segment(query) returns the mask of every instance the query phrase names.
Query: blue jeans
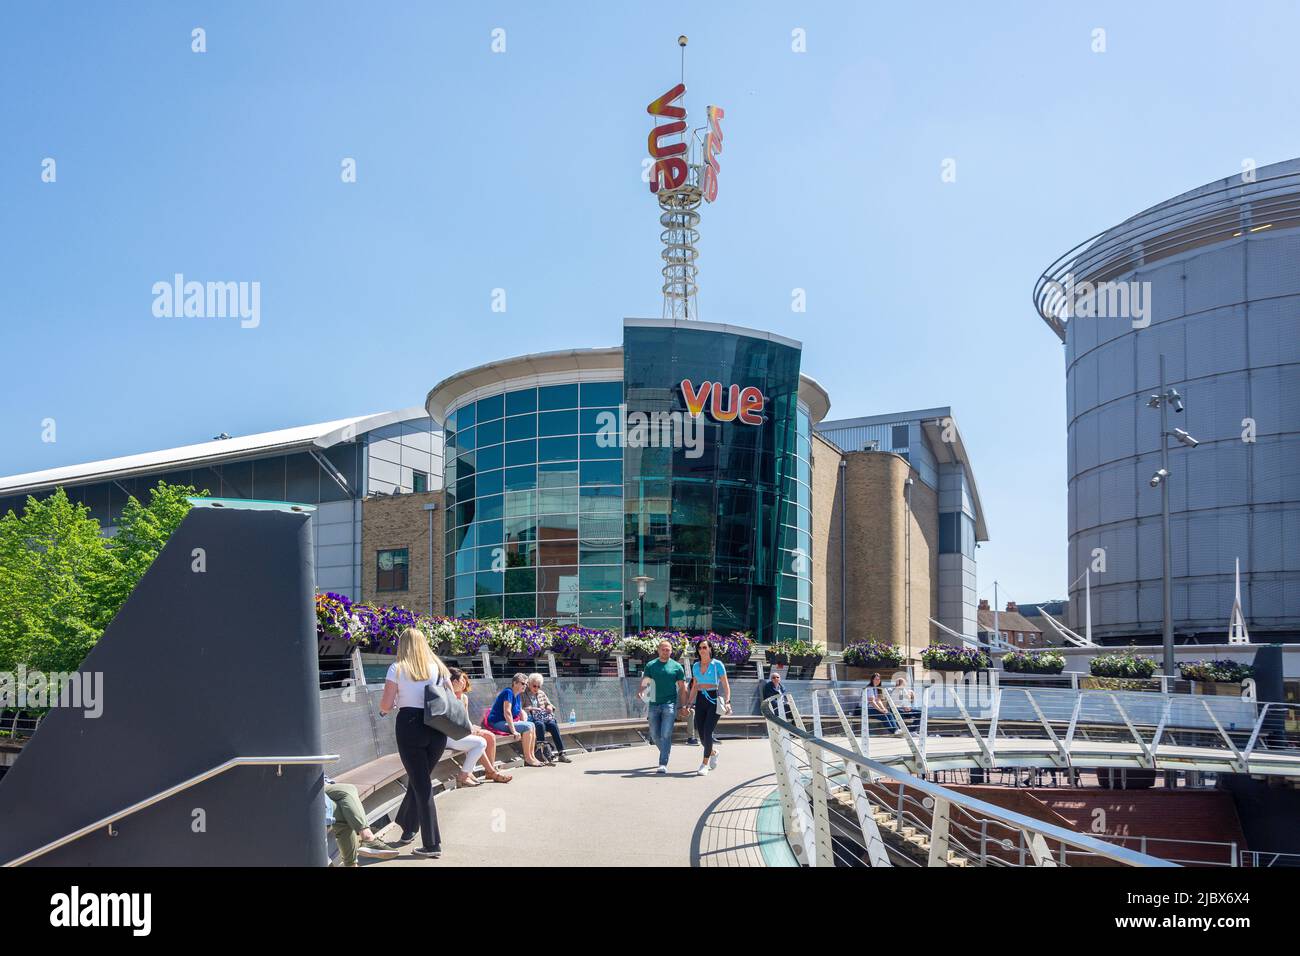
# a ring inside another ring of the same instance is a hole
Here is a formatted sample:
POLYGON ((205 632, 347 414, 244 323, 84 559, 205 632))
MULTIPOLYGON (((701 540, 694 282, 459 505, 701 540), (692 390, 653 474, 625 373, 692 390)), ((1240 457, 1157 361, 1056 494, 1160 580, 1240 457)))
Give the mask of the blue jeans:
MULTIPOLYGON (((534 730, 535 728, 532 722, 525 720, 514 720, 515 732, 522 736, 523 734, 534 730)), ((511 732, 510 725, 504 720, 490 722, 492 728, 507 734, 511 732)))
POLYGON ((652 703, 648 705, 648 715, 649 731, 652 742, 658 746, 659 752, 659 766, 667 766, 672 744, 673 730, 678 704, 674 701, 666 703, 652 703))

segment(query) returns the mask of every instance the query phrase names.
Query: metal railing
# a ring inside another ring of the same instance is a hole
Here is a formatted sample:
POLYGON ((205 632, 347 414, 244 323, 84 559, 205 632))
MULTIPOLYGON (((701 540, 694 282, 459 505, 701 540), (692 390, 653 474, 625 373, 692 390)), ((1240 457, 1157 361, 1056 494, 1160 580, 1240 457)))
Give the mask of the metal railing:
POLYGON ((866 717, 857 736, 865 756, 903 766, 913 774, 974 766, 989 770, 1006 767, 1044 767, 1050 769, 1121 767, 1300 776, 1300 705, 1262 702, 1225 696, 960 683, 934 684, 898 691, 886 687, 879 696, 852 687, 813 691, 810 701, 828 703, 827 693, 853 718, 866 717))
POLYGON ((901 865, 954 866, 1058 866, 1071 865, 1176 866, 1171 862, 1044 822, 935 784, 868 756, 862 744, 871 705, 864 693, 860 699, 863 733, 854 732, 849 715, 833 689, 814 691, 798 700, 789 694, 771 699, 764 705, 785 831, 797 860, 811 866, 884 866, 901 865), (843 743, 832 741, 825 732, 828 726, 838 729, 843 743), (813 728, 809 730, 804 712, 811 714, 813 728))
POLYGON ((107 829, 109 836, 117 836, 112 824, 152 806, 236 767, 253 766, 277 766, 277 777, 283 765, 299 765, 324 764, 339 759, 335 754, 304 756, 244 756, 232 758, 186 780, 134 803, 125 808, 82 827, 5 863, 3 867, 13 867, 25 864, 59 848, 101 829, 107 829))

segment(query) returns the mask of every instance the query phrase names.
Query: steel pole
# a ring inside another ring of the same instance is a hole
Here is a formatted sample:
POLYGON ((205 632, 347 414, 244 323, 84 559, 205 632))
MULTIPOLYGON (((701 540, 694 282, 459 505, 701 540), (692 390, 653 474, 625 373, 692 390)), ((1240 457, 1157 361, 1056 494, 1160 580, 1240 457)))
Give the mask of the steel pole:
POLYGON ((1165 473, 1161 481, 1162 531, 1162 606, 1163 628, 1162 633, 1164 674, 1171 676, 1174 672, 1174 642, 1172 612, 1171 560, 1172 556, 1169 509, 1169 466, 1167 441, 1168 431, 1168 398, 1166 387, 1165 357, 1162 353, 1159 358, 1160 388, 1160 399, 1159 403, 1161 419, 1160 433, 1161 467, 1165 473))

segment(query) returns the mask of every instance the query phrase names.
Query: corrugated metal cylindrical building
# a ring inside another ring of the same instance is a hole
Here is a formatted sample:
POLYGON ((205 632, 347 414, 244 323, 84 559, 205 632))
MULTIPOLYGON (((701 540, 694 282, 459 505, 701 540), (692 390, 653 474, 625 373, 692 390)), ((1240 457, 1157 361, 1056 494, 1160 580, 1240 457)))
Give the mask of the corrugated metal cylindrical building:
POLYGON ((1067 399, 1069 570, 1072 624, 1082 626, 1085 568, 1098 565, 1091 577, 1093 636, 1109 641, 1160 635, 1162 623, 1161 491, 1149 482, 1161 466, 1160 409, 1148 403, 1159 390, 1160 355, 1164 355, 1167 382, 1182 398, 1167 405, 1170 433, 1177 427, 1200 443, 1194 447, 1168 436, 1174 629, 1180 640, 1192 635, 1224 639, 1233 600, 1234 563, 1240 559, 1243 609, 1254 641, 1300 638, 1300 159, 1222 179, 1152 207, 1065 254, 1042 275, 1034 291, 1038 312, 1065 344, 1067 399))

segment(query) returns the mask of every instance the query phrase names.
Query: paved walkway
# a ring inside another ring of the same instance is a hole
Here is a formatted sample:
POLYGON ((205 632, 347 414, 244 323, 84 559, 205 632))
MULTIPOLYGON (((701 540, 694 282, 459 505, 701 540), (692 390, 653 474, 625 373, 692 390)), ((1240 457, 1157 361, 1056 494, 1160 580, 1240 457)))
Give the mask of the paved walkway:
MULTIPOLYGON (((721 746, 719 768, 703 778, 694 774, 701 752, 699 746, 675 745, 667 776, 656 775, 657 750, 645 744, 571 756, 574 762, 550 768, 511 767, 512 783, 452 791, 436 799, 445 855, 436 862, 410 857, 410 847, 396 860, 365 865, 433 867, 515 865, 537 862, 552 865, 613 866, 756 866, 793 864, 782 837, 768 740, 728 740, 721 746)), ((380 837, 395 838, 398 830, 392 826, 380 837)))

